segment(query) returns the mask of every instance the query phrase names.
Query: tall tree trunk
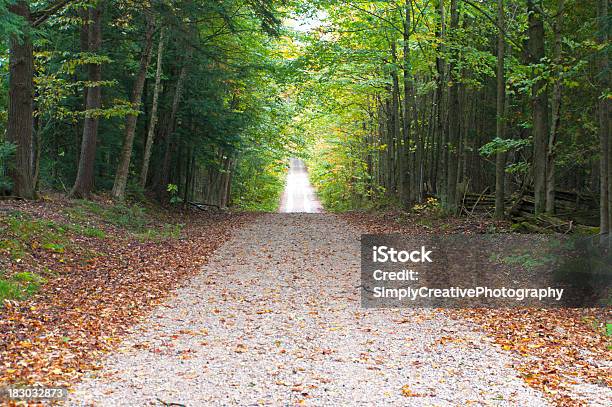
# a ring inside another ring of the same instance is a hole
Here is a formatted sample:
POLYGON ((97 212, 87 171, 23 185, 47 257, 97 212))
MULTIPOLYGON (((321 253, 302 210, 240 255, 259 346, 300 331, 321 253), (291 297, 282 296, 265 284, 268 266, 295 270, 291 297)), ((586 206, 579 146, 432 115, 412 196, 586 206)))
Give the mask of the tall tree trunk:
POLYGON ((175 122, 179 104, 182 97, 183 84, 187 73, 187 60, 181 69, 174 91, 173 101, 170 116, 166 127, 165 142, 165 148, 161 171, 160 184, 158 187, 159 192, 165 191, 169 179, 170 161, 172 150, 172 139, 174 131, 175 122))
POLYGON ((26 22, 22 36, 13 35, 10 40, 9 69, 9 98, 7 132, 7 140, 16 146, 14 167, 10 171, 13 182, 13 195, 28 199, 36 198, 32 155, 33 141, 33 76, 34 72, 33 63, 33 47, 29 30, 30 12, 28 1, 19 1, 9 7, 11 12, 24 18, 26 22))
MULTIPOLYGON (((183 194, 183 202, 186 206, 190 198, 189 194, 190 190, 190 186, 195 164, 195 153, 193 149, 187 149, 187 153, 185 157, 186 168, 185 169, 184 187, 183 194)), ((179 161, 181 158, 179 156, 179 161)), ((179 180, 180 183, 180 177, 179 180)))
MULTIPOLYGON (((112 197, 122 201, 125 197, 125 193, 132 153, 137 121, 137 114, 129 114, 126 120, 125 137, 112 191, 112 197)), ((131 101, 132 109, 139 111, 140 109, 144 85, 149 64, 150 64, 155 26, 152 16, 147 16, 144 47, 141 54, 139 71, 136 77, 132 92, 131 101)))
MULTIPOLYGON (((599 95, 598 108, 599 133, 600 145, 600 234, 610 234, 610 221, 612 217, 612 179, 612 166, 610 162, 612 158, 612 151, 610 118, 610 99, 605 95, 599 95)), ((608 44, 608 21, 609 17, 608 12, 608 0, 598 0, 597 4, 598 28, 598 42, 603 45, 608 44)), ((600 88, 605 91, 609 86, 608 58, 605 50, 601 50, 598 62, 600 74, 600 88)))
MULTIPOLYGON (((399 79, 397 69, 393 68, 391 73, 392 79, 392 101, 391 105, 392 113, 392 140, 395 147, 393 151, 393 163, 398 165, 398 172, 394 171, 393 183, 397 186, 397 190, 401 200, 402 182, 402 176, 401 172, 402 166, 401 160, 402 152, 402 147, 400 129, 400 107, 401 103, 400 96, 399 79)), ((392 41, 392 61, 394 65, 397 65, 397 51, 395 41, 392 41)), ((404 205, 404 202, 399 202, 403 205, 404 205)))
MULTIPOLYGON (((79 33, 79 38, 80 50, 82 55, 88 53, 89 49, 89 10, 86 6, 78 8, 78 15, 82 22, 79 33)), ((88 88, 84 87, 82 94, 82 109, 85 110, 87 105, 87 94, 88 88)), ((83 78, 87 77, 88 65, 82 65, 79 70, 83 78)), ((80 145, 80 139, 82 135, 82 129, 80 129, 79 134, 79 147, 80 145)), ((79 80, 77 75, 77 77, 75 77, 75 81, 79 80)), ((77 166, 79 158, 77 153, 77 166)))
POLYGON ((393 98, 393 91, 391 86, 387 91, 385 106, 385 117, 386 155, 386 171, 385 175, 386 179, 386 196, 389 197, 393 196, 395 192, 393 181, 394 151, 393 129, 394 125, 393 120, 394 118, 391 98, 393 98))
POLYGON ((233 176, 235 171, 237 159, 234 159, 230 158, 230 163, 228 167, 228 171, 229 171, 226 182, 225 198, 225 207, 229 207, 232 201, 232 196, 231 192, 232 188, 233 176))
MULTIPOLYGON (((504 70, 505 52, 505 43, 504 36, 505 24, 503 0, 497 0, 497 5, 498 13, 497 20, 498 24, 497 59, 497 83, 496 106, 497 117, 496 126, 496 138, 503 140, 505 137, 505 74, 504 70)), ((505 151, 501 151, 496 154, 496 181, 495 204, 495 217, 499 219, 504 218, 505 208, 505 151)))
POLYGON ((420 146, 422 135, 418 126, 418 115, 416 94, 416 90, 414 84, 414 77, 409 90, 409 110, 412 115, 412 120, 410 125, 411 129, 410 132, 412 136, 412 148, 410 152, 410 171, 411 175, 410 180, 410 201, 414 202, 416 201, 420 202, 421 200, 419 194, 420 187, 419 184, 420 180, 418 160, 419 160, 420 146))
MULTIPOLYGON (((543 213, 546 208, 546 171, 548 136, 549 127, 548 108, 548 95, 546 79, 537 79, 532 86, 533 132, 533 170, 535 202, 535 214, 543 213)), ((545 56, 545 34, 542 14, 539 5, 537 8, 534 0, 527 0, 529 26, 528 35, 529 54, 530 58, 529 62, 534 65, 540 63, 545 56)))
POLYGON ((438 0, 439 25, 436 32, 436 36, 439 46, 437 51, 436 64, 437 73, 436 100, 437 111, 436 132, 437 139, 436 148, 436 165, 432 181, 434 190, 438 193, 439 196, 445 197, 446 193, 445 177, 447 164, 445 159, 446 155, 446 134, 447 126, 444 106, 446 86, 446 64, 444 56, 445 49, 444 45, 446 29, 446 20, 444 2, 443 0, 438 0))
MULTIPOLYGON (((102 68, 100 63, 91 63, 88 67, 89 80, 93 85, 87 91, 86 116, 84 124, 79 163, 75 183, 70 194, 71 197, 80 198, 88 198, 92 191, 94 186, 94 173, 98 127, 99 119, 95 111, 101 107, 101 89, 100 82, 102 79, 102 68)), ((102 13, 104 2, 100 0, 95 7, 89 10, 89 21, 88 50, 92 53, 96 53, 100 51, 102 39, 102 13)))
POLYGON ((410 144, 411 140, 410 133, 410 90, 412 79, 411 59, 409 43, 410 39, 411 23, 410 0, 406 0, 404 10, 405 14, 405 18, 403 22, 403 79, 404 91, 402 131, 402 144, 400 162, 400 200, 403 206, 409 204, 410 194, 410 179, 409 168, 410 144))
POLYGON ((557 0, 557 11, 556 20, 554 26, 554 61, 556 74, 555 81, 553 86, 551 126, 549 136, 547 152, 546 173, 546 203, 545 208, 547 213, 554 214, 555 210, 555 147, 558 137, 561 114, 562 90, 561 75, 562 71, 561 67, 562 59, 562 38, 561 33, 563 21, 564 7, 564 0, 557 0))
MULTIPOLYGON (((460 111, 458 89, 458 78, 454 68, 458 54, 455 49, 454 54, 453 62, 449 64, 450 77, 449 90, 449 107, 448 154, 447 185, 447 190, 445 206, 449 213, 456 214, 458 201, 457 192, 459 151, 460 111)), ((453 36, 456 36, 459 25, 459 17, 457 0, 451 0, 451 22, 450 26, 453 36)))
POLYGON ((156 76, 154 90, 149 127, 146 140, 143 162, 140 174, 140 185, 143 189, 146 184, 148 173, 148 171, 154 138, 155 130, 158 118, 158 103, 161 86, 162 67, 164 40, 164 29, 162 28, 160 35, 157 56, 157 63, 156 76))
POLYGON ((221 176, 219 199, 219 207, 226 208, 227 206, 229 196, 228 196, 231 171, 231 157, 225 157, 223 164, 223 172, 221 176))
POLYGON ((437 89, 432 92, 431 98, 432 104, 431 102, 429 121, 429 134, 428 149, 429 147, 428 158, 427 187, 426 192, 430 194, 436 194, 436 183, 438 159, 437 147, 439 143, 436 142, 436 134, 438 119, 437 121, 438 113, 438 108, 437 89))
POLYGON ((377 107, 378 115, 377 113, 378 121, 377 129, 378 137, 378 144, 379 148, 377 151, 377 182, 379 187, 386 187, 385 177, 386 171, 385 172, 386 162, 385 158, 386 156, 386 149, 383 150, 382 146, 386 144, 385 134, 386 134, 385 130, 384 109, 383 102, 381 96, 377 94, 377 107))

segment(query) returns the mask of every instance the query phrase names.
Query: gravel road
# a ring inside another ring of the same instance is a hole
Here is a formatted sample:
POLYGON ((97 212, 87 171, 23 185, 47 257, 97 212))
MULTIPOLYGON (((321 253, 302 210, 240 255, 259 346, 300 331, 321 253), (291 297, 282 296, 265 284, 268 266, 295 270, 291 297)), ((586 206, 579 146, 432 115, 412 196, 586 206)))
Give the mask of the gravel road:
POLYGON ((103 362, 104 367, 79 385, 69 401, 73 405, 136 406, 178 403, 187 406, 232 405, 313 405, 317 406, 390 405, 418 406, 477 405, 542 406, 548 404, 535 390, 528 388, 513 369, 511 356, 493 345, 487 337, 465 324, 450 320, 431 310, 363 310, 359 304, 359 232, 332 214, 267 214, 241 229, 215 253, 200 274, 176 292, 173 298, 161 306, 124 341, 120 349, 103 362))
POLYGON ((302 160, 295 158, 291 158, 284 192, 281 198, 279 212, 284 213, 318 213, 322 212, 322 207, 309 180, 307 168, 302 160))

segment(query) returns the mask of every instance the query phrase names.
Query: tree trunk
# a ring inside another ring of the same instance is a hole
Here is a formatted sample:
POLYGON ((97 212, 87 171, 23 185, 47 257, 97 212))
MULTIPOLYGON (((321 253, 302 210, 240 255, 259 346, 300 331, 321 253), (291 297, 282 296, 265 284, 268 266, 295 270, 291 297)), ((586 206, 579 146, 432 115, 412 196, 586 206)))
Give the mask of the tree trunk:
MULTIPOLYGON (((183 194, 183 200, 185 206, 187 203, 190 199, 190 187, 194 169, 195 163, 195 153, 193 149, 187 149, 187 153, 185 159, 186 166, 185 171, 184 187, 183 194)), ((179 161, 181 158, 179 156, 179 161)), ((180 177, 179 180, 180 183, 180 177)))
MULTIPOLYGON (((134 114, 129 114, 126 120, 125 137, 112 191, 112 195, 114 199, 121 200, 125 199, 125 192, 127 181, 129 174, 129 170, 132 153, 138 115, 134 114)), ((147 17, 144 47, 141 54, 139 71, 136 77, 132 93, 131 100, 132 109, 139 111, 141 105, 142 95, 148 68, 151 58, 151 54, 155 25, 152 17, 147 17)))
MULTIPOLYGON (((449 91, 449 110, 448 151, 447 184, 447 190, 445 206, 447 211, 452 214, 457 214, 457 193, 459 149, 460 112, 458 89, 458 78, 454 68, 458 54, 454 49, 454 57, 452 62, 449 67, 450 76, 449 91)), ((459 25, 459 17, 457 0, 451 0, 451 22, 450 26, 453 36, 456 36, 459 25)))
POLYGON ((155 130, 158 118, 158 103, 161 86, 162 67, 164 40, 164 28, 161 29, 158 47, 156 76, 154 90, 149 127, 146 140, 143 162, 140 175, 140 185, 142 189, 146 186, 148 171, 154 138, 155 130))
MULTIPOLYGON (((612 166, 610 162, 612 155, 612 144, 610 141, 611 132, 610 119, 610 99, 605 95, 599 95, 598 110, 600 149, 600 234, 610 234, 610 219, 612 219, 612 183, 612 166)), ((603 45, 608 44, 608 0, 598 0, 597 4, 598 28, 599 35, 598 42, 603 45)), ((601 50, 598 62, 600 74, 600 88, 605 91, 609 85, 608 58, 605 50, 601 50)))
POLYGON ((548 143, 546 170, 546 212, 553 215, 555 211, 555 147, 558 137, 561 114, 562 90, 561 76, 562 70, 561 66, 562 60, 562 38, 561 33, 563 21, 564 7, 564 0, 557 0, 557 11, 556 20, 554 26, 554 48, 555 80, 553 87, 551 125, 548 143))
POLYGON ((447 126, 444 108, 446 84, 446 64, 444 56, 445 49, 444 44, 446 28, 446 20, 444 4, 444 0, 438 0, 438 11, 440 20, 436 36, 439 46, 437 53, 436 62, 437 75, 436 98, 437 111, 436 132, 437 139, 436 148, 436 165, 432 179, 433 187, 439 196, 445 197, 446 191, 446 186, 443 181, 445 180, 446 166, 445 156, 446 148, 446 134, 447 126))
POLYGON ((22 36, 13 35, 10 40, 9 69, 9 98, 7 132, 7 140, 16 146, 14 167, 10 171, 13 182, 13 195, 28 199, 36 199, 36 194, 33 170, 32 150, 33 144, 33 85, 34 65, 33 48, 29 30, 30 10, 27 1, 18 1, 9 8, 11 12, 24 18, 26 22, 22 36))
MULTIPOLYGON (((99 118, 96 111, 101 107, 101 89, 100 82, 102 79, 102 69, 100 63, 93 63, 88 66, 89 81, 93 84, 87 91, 86 115, 84 124, 79 163, 75 183, 70 194, 71 197, 78 198, 88 198, 92 191, 94 186, 94 173, 98 127, 99 118)), ((102 18, 103 1, 99 1, 95 8, 89 9, 89 21, 88 50, 92 53, 97 53, 100 51, 102 39, 102 18)))
POLYGON ((160 182, 158 187, 161 191, 165 190, 169 178, 170 161, 172 149, 172 139, 174 130, 176 115, 182 94, 183 85, 187 71, 187 67, 185 64, 181 69, 174 91, 173 101, 170 116, 166 128, 164 157, 162 163, 160 182))
POLYGON ((410 180, 410 201, 413 202, 420 201, 419 192, 419 179, 420 181, 418 159, 420 149, 420 145, 422 136, 418 127, 418 113, 416 99, 416 90, 414 84, 414 77, 409 90, 409 110, 412 115, 412 120, 410 125, 411 129, 410 132, 412 136, 412 142, 410 154, 410 166, 409 166, 411 175, 410 180))
MULTIPOLYGON (((532 86, 533 131, 533 168, 535 203, 535 213, 540 215, 546 208, 546 177, 547 147, 549 139, 548 134, 549 129, 548 106, 548 95, 546 79, 537 79, 532 86)), ((529 18, 528 42, 529 48, 530 63, 534 65, 540 63, 545 56, 545 34, 543 20, 540 10, 540 7, 536 7, 534 0, 528 0, 527 3, 529 18)))
MULTIPOLYGON (((393 184, 397 186, 397 190, 401 200, 402 182, 403 177, 401 173, 402 167, 401 159, 403 151, 403 147, 401 142, 400 125, 400 108, 401 103, 400 96, 399 79, 397 69, 394 67, 391 74, 392 78, 392 101, 391 105, 392 113, 392 141, 395 146, 392 159, 394 165, 398 163, 398 169, 397 174, 394 170, 393 184)), ((397 65, 397 51, 395 41, 392 39, 392 61, 394 65, 397 65)), ((402 206, 406 203, 403 202, 399 202, 402 206)))
POLYGON ((386 156, 386 171, 385 175, 386 179, 386 197, 392 197, 395 193, 393 182, 394 151, 393 131, 394 125, 393 120, 394 118, 391 98, 393 98, 393 91, 391 86, 387 91, 384 112, 385 110, 385 122, 386 150, 385 148, 386 156))
POLYGON ((402 144, 400 162, 400 200, 402 205, 409 205, 410 193, 410 181, 409 166, 410 144, 411 140, 410 133, 410 111, 409 96, 412 78, 411 59, 409 43, 411 27, 410 0, 406 0, 405 5, 405 18, 403 24, 403 80, 404 90, 402 134, 402 144))
POLYGON ((231 162, 231 157, 225 157, 223 164, 223 172, 221 175, 220 189, 219 196, 219 201, 218 203, 220 208, 226 208, 227 206, 229 196, 228 195, 229 189, 231 162))
MULTIPOLYGON (((496 130, 496 137, 503 140, 505 137, 505 74, 504 70, 505 52, 504 28, 505 24, 503 0, 497 0, 498 18, 497 16, 498 26, 497 72, 497 80, 496 109, 497 113, 496 130)), ((496 181, 495 204, 495 217, 499 219, 504 218, 505 208, 505 151, 501 151, 496 154, 496 181)))

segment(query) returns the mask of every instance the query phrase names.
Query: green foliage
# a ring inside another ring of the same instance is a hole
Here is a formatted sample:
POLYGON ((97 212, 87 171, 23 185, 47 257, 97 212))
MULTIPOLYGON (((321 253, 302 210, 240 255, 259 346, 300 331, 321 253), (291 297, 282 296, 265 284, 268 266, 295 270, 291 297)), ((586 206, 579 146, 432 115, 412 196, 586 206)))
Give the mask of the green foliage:
POLYGON ((184 227, 184 224, 164 224, 160 229, 156 228, 148 228, 143 231, 139 232, 135 234, 136 238, 142 241, 157 241, 157 242, 168 239, 176 239, 180 238, 182 231, 184 227))
POLYGON ((233 182, 233 191, 232 204, 237 208, 248 211, 261 211, 274 212, 278 210, 281 194, 284 187, 284 179, 287 169, 286 160, 276 159, 273 157, 261 155, 251 150, 251 154, 247 153, 242 158, 233 182))
POLYGON ((370 188, 370 180, 365 163, 362 159, 362 153, 360 145, 360 131, 355 129, 355 135, 336 129, 334 139, 330 135, 329 141, 320 142, 315 145, 310 153, 309 164, 311 171, 311 180, 318 193, 320 200, 327 211, 340 212, 360 208, 369 207, 371 198, 382 203, 383 188, 370 188))
POLYGON ((412 211, 418 215, 423 218, 435 219, 444 216, 444 212, 439 200, 432 197, 428 197, 423 204, 417 204, 413 206, 412 211))
POLYGON ((523 254, 521 255, 508 256, 500 259, 501 263, 511 265, 519 265, 527 269, 531 270, 544 265, 550 262, 543 258, 535 257, 529 254, 523 254))
POLYGON ((13 260, 19 261, 32 249, 40 248, 45 251, 59 253, 64 251, 69 242, 66 234, 66 230, 60 225, 52 221, 40 220, 32 219, 29 215, 19 212, 15 212, 0 220, 0 235, 2 238, 0 241, 0 251, 6 252, 13 260))
POLYGON ((58 243, 47 243, 42 245, 42 248, 48 251, 56 253, 64 253, 65 249, 65 245, 58 243))
POLYGON ((28 272, 23 272, 17 273, 9 277, 5 277, 5 273, 0 271, 0 304, 5 300, 22 300, 34 294, 46 280, 37 274, 28 272))
MULTIPOLYGON (((92 215, 98 218, 102 222, 106 223, 135 232, 143 232, 149 221, 147 218, 145 208, 137 204, 118 203, 111 205, 104 205, 96 202, 83 200, 78 200, 73 207, 68 210, 68 215, 77 222, 85 222, 92 219, 92 215)), ((96 234, 100 233, 92 230, 91 233, 96 234)))
POLYGON ((106 233, 102 230, 98 228, 94 227, 90 227, 79 225, 70 225, 70 224, 66 226, 68 230, 70 230, 75 233, 78 234, 93 238, 103 239, 106 237, 106 233))
POLYGON ((170 203, 174 204, 178 204, 184 201, 183 200, 178 194, 179 190, 177 185, 175 184, 168 184, 166 190, 170 195, 170 203))
MULTIPOLYGON (((244 0, 152 2, 106 2, 102 22, 102 48, 93 54, 81 45, 82 7, 89 2, 70 2, 35 29, 7 10, 8 0, 0 0, 0 35, 5 38, 28 31, 35 44, 35 140, 40 188, 69 191, 76 177, 85 117, 100 119, 93 183, 100 190, 112 189, 125 136, 126 116, 137 116, 136 131, 128 176, 128 197, 140 200, 151 197, 176 204, 189 200, 224 206, 226 179, 231 179, 231 202, 241 209, 275 210, 281 189, 284 161, 293 154, 308 157, 313 182, 326 208, 333 211, 399 204, 399 189, 387 175, 399 167, 398 135, 389 136, 394 123, 404 120, 405 87, 413 85, 416 109, 410 121, 404 153, 413 159, 420 147, 425 150, 426 193, 443 196, 444 134, 439 134, 437 115, 445 120, 448 115, 436 108, 438 91, 444 92, 442 108, 448 108, 447 90, 459 86, 463 172, 474 191, 493 186, 491 157, 499 152, 508 152, 508 178, 523 186, 531 181, 532 85, 543 80, 550 92, 558 82, 562 87, 560 129, 554 152, 557 184, 568 189, 590 189, 598 159, 598 124, 596 102, 610 92, 599 84, 605 74, 596 62, 610 47, 597 41, 597 16, 593 1, 573 2, 560 28, 561 58, 553 56, 555 3, 542 2, 546 39, 546 56, 533 64, 524 62, 528 18, 524 2, 506 9, 506 48, 505 70, 507 95, 506 140, 490 139, 495 127, 496 36, 496 2, 459 2, 460 25, 438 36, 440 22, 436 4, 424 1, 343 2, 339 1, 291 2, 287 4, 244 0), (162 25, 166 31, 158 111, 148 181, 142 188, 138 182, 153 101, 157 43, 162 25), (130 103, 145 43, 149 15, 158 24, 151 46, 153 52, 140 105, 130 103), (85 110, 84 95, 93 86, 101 86, 102 107, 85 110), (311 29, 295 31, 280 22, 287 17, 301 20, 310 15, 311 29), (87 73, 89 64, 103 65, 103 80, 92 84, 87 73), (413 18, 408 40, 402 33, 407 4, 413 18), (450 69, 444 83, 438 84, 438 62, 450 69), (175 91, 182 79, 182 93, 173 111, 175 91), (399 102, 397 117, 390 113, 390 105, 399 102)), ((0 42, 0 135, 6 131, 8 96, 8 41, 0 42)), ((0 142, 0 192, 10 189, 5 170, 11 150, 0 142)), ((46 10, 50 2, 27 2, 34 13, 46 10)), ((446 15, 450 17, 449 2, 445 1, 446 15)))
MULTIPOLYGON (((69 191, 75 179, 84 119, 89 116, 99 119, 98 139, 94 170, 96 188, 104 190, 112 187, 125 133, 127 115, 137 115, 136 136, 128 183, 128 196, 140 199, 151 196, 151 185, 135 188, 143 158, 142 152, 151 112, 158 33, 154 34, 153 53, 141 105, 137 106, 130 102, 134 88, 134 79, 139 71, 148 21, 145 17, 150 15, 157 26, 166 28, 166 42, 162 59, 161 92, 155 139, 162 142, 153 144, 149 175, 156 180, 164 179, 163 185, 155 185, 155 197, 165 198, 164 188, 169 183, 178 187, 170 197, 175 204, 185 199, 207 202, 214 199, 225 160, 238 161, 245 150, 258 150, 265 156, 270 149, 285 150, 288 139, 281 129, 289 119, 279 85, 286 77, 280 70, 283 60, 274 54, 276 41, 280 41, 280 14, 273 3, 230 0, 220 2, 205 0, 169 2, 108 2, 102 16, 102 49, 94 53, 82 48, 80 40, 83 21, 81 13, 88 2, 71 3, 59 8, 44 24, 31 31, 35 47, 35 130, 37 146, 40 150, 39 187, 69 191), (102 107, 88 110, 83 109, 85 92, 95 86, 102 88, 102 107), (192 174, 188 175, 209 182, 204 188, 185 192, 186 166, 192 174), (88 67, 92 64, 102 65, 102 80, 94 83, 88 78, 88 67), (185 76, 178 108, 172 112, 174 94, 182 72, 185 76), (167 155, 164 141, 172 139, 167 155), (170 126, 167 121, 171 114, 175 120, 170 126)), ((8 86, 7 41, 0 44, 0 135, 5 128, 8 86)), ((28 25, 6 10, 6 0, 0 0, 0 33, 18 33, 28 25)), ((29 3, 32 13, 47 9, 48 2, 29 3)), ((0 169, 7 155, 0 152, 0 169)), ((269 196, 277 185, 271 185, 269 196)), ((239 182, 248 182, 242 175, 239 182)))
POLYGON ((106 238, 106 234, 103 230, 89 225, 92 221, 109 224, 126 231, 142 241, 158 241, 168 239, 179 239, 185 224, 164 224, 160 227, 154 225, 152 216, 143 205, 131 203, 117 203, 110 205, 91 201, 81 200, 67 210, 68 216, 75 222, 61 227, 76 234, 102 239, 106 238))
POLYGON ((0 38, 8 38, 12 35, 20 35, 23 31, 23 27, 24 23, 23 19, 9 12, 8 7, 10 4, 14 3, 14 0, 0 0, 0 38))
POLYGON ((491 254, 491 260, 500 264, 513 265, 517 265, 527 270, 533 270, 543 266, 548 265, 556 261, 556 257, 549 253, 524 252, 512 255, 504 256, 497 254, 491 254))
POLYGON ((526 174, 530 171, 530 167, 529 163, 525 162, 520 162, 512 164, 511 164, 506 167, 506 173, 513 174, 526 174))
POLYGON ((521 149, 532 145, 532 139, 501 139, 497 137, 490 142, 482 146, 479 150, 480 154, 484 156, 489 157, 493 156, 498 153, 505 153, 511 151, 517 151, 521 149))

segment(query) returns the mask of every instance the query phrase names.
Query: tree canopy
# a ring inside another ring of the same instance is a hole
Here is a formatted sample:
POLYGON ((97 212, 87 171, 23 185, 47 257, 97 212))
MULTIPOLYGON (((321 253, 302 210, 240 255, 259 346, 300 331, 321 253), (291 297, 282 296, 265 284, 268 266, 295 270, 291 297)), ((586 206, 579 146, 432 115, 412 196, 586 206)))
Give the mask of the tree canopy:
POLYGON ((38 190, 58 189, 79 197, 107 189, 118 200, 149 193, 161 200, 196 201, 222 207, 232 204, 251 209, 275 210, 288 157, 297 154, 308 158, 313 180, 327 208, 334 211, 391 204, 407 208, 435 196, 446 212, 458 214, 467 194, 495 194, 495 215, 503 217, 517 195, 532 196, 534 213, 559 213, 558 192, 598 198, 601 231, 608 231, 612 177, 610 130, 609 14, 607 1, 545 0, 429 0, 284 2, 249 0, 195 1, 0 1, 1 34, 0 139, 1 185, 6 194, 34 198, 38 190))

